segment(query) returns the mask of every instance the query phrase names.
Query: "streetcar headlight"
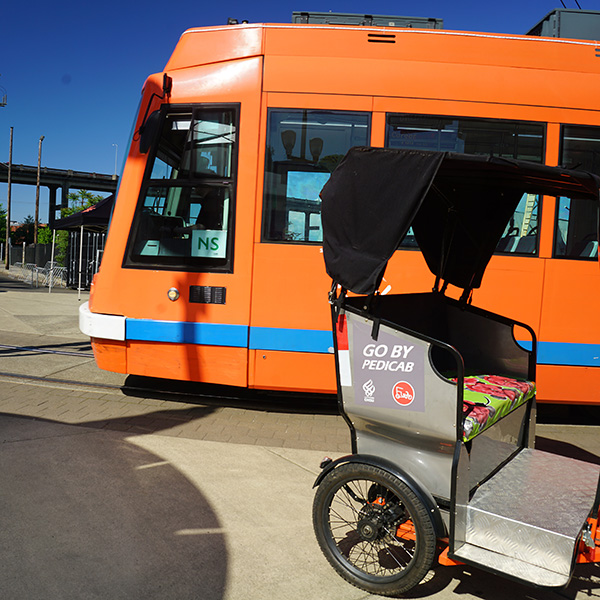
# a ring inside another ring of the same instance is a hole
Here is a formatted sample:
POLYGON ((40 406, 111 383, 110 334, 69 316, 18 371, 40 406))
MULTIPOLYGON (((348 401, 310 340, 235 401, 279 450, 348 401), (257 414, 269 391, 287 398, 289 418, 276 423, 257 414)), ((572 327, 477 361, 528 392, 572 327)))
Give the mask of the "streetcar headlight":
POLYGON ((179 298, 180 294, 178 290, 178 289, 173 287, 168 290, 167 295, 170 301, 175 301, 179 298))

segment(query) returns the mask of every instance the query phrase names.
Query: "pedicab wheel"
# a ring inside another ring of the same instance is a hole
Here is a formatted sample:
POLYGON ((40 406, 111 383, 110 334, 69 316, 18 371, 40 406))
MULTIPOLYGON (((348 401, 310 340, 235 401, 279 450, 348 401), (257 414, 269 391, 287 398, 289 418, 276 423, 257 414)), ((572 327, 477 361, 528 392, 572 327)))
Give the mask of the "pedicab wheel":
POLYGON ((385 470, 370 465, 350 463, 336 468, 327 474, 317 489, 313 506, 313 523, 317 540, 327 560, 343 578, 360 589, 380 595, 393 596, 406 592, 422 580, 433 565, 436 548, 436 538, 432 519, 426 507, 406 484, 385 470))

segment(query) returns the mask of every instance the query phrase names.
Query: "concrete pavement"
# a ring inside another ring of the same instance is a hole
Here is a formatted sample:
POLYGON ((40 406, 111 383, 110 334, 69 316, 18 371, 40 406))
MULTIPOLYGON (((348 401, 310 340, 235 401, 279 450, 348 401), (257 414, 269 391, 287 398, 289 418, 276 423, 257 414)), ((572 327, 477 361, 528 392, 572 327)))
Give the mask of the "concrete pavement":
MULTIPOLYGON (((40 355, 0 348, 0 372, 23 376, 0 376, 0 593, 6 600, 131 599, 355 600, 372 598, 341 580, 328 565, 317 546, 311 524, 312 486, 323 454, 337 456, 350 450, 347 427, 329 404, 319 408, 301 399, 283 406, 277 399, 228 402, 208 398, 200 404, 177 400, 175 395, 124 391, 125 377, 99 371, 91 359, 67 355, 40 355), (64 386, 62 378, 81 382, 64 386), (42 381, 27 378, 34 375, 44 376, 42 381)), ((32 291, 6 279, 0 269, 0 344, 68 349, 87 354, 90 346, 77 329, 77 293, 32 291)), ((600 572, 596 566, 579 567, 567 591, 536 590, 466 567, 438 568, 407 597, 428 597, 439 600, 459 597, 469 600, 584 598, 600 596, 600 572)), ((538 429, 540 445, 600 462, 599 428, 542 424, 538 429)))

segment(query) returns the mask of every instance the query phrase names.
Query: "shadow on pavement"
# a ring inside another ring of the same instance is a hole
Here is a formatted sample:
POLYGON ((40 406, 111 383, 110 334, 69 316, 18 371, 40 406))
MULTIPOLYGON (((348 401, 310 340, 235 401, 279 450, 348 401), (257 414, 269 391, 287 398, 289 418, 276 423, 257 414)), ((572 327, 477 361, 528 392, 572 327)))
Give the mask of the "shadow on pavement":
POLYGON ((83 421, 77 424, 78 427, 101 429, 115 431, 127 432, 129 435, 133 433, 157 433, 174 427, 178 425, 201 419, 208 416, 214 412, 216 408, 208 407, 196 407, 191 409, 184 409, 178 410, 168 409, 139 414, 140 415, 109 418, 103 420, 87 421, 83 421))
POLYGON ((194 382, 188 382, 129 375, 121 391, 127 396, 201 404, 205 406, 240 408, 241 409, 282 413, 317 414, 339 414, 336 394, 315 394, 260 390, 194 382))
MULTIPOLYGON (((15 291, 21 291, 35 292, 49 294, 48 286, 40 285, 31 285, 31 274, 25 281, 11 268, 8 273, 2 265, 0 268, 0 292, 15 291)), ((76 289, 64 287, 55 283, 50 293, 53 294, 77 294, 76 289)))
POLYGON ((40 353, 57 354, 81 355, 86 358, 93 358, 91 344, 88 342, 68 342, 66 343, 38 344, 30 346, 17 346, 0 344, 0 356, 20 356, 40 353))
POLYGON ((0 528, 2 540, 0 547, 0 597, 12 600, 106 598, 117 600, 173 598, 219 600, 224 596, 228 564, 228 556, 225 536, 213 509, 196 487, 169 463, 125 440, 125 434, 95 430, 54 422, 0 414, 0 471, 2 478, 0 489, 0 528))
POLYGON ((535 449, 548 452, 598 465, 600 465, 600 458, 599 456, 570 443, 544 437, 536 436, 535 443, 535 449))
POLYGON ((423 582, 402 596, 402 598, 414 600, 432 598, 476 598, 482 600, 574 600, 578 597, 600 598, 600 568, 596 565, 579 565, 575 567, 574 575, 567 589, 555 588, 536 588, 489 573, 464 565, 466 566, 438 567, 430 572, 423 582))

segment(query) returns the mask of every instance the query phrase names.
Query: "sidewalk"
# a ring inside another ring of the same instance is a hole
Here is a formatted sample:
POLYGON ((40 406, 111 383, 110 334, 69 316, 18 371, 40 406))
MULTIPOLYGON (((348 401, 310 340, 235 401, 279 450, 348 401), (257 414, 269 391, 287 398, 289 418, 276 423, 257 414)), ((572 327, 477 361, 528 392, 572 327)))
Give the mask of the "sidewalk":
POLYGON ((33 287, 27 282, 23 282, 16 277, 16 272, 12 268, 7 271, 3 264, 0 268, 0 295, 5 296, 0 302, 0 331, 4 333, 8 332, 41 335, 45 334, 89 343, 89 338, 81 333, 78 326, 78 306, 89 299, 89 292, 81 292, 81 301, 79 301, 77 291, 67 288, 55 287, 49 292, 48 287, 33 287))
MULTIPOLYGON (((86 387, 85 382, 121 386, 126 377, 97 370, 92 359, 59 355, 39 355, 0 348, 0 372, 22 374, 23 378, 0 376, 0 525, 3 541, 0 547, 0 597, 10 600, 152 599, 163 600, 362 600, 372 597, 347 584, 330 568, 317 546, 311 525, 312 487, 323 455, 339 456, 349 451, 348 428, 330 405, 317 410, 310 404, 226 403, 208 399, 202 405, 179 402, 172 397, 149 397, 119 388, 86 387), (65 389, 60 378, 83 382, 65 389), (48 377, 46 381, 27 379, 27 375, 48 377)), ((89 354, 89 342, 77 329, 77 292, 22 288, 10 281, 0 268, 0 344, 68 349, 89 354)), ((535 590, 467 567, 438 568, 410 596, 446 600, 459 596, 465 600, 550 600, 600 597, 600 572, 594 565, 577 568, 576 577, 566 591, 535 590)), ((543 425, 538 430, 540 444, 600 462, 599 427, 543 425)))

